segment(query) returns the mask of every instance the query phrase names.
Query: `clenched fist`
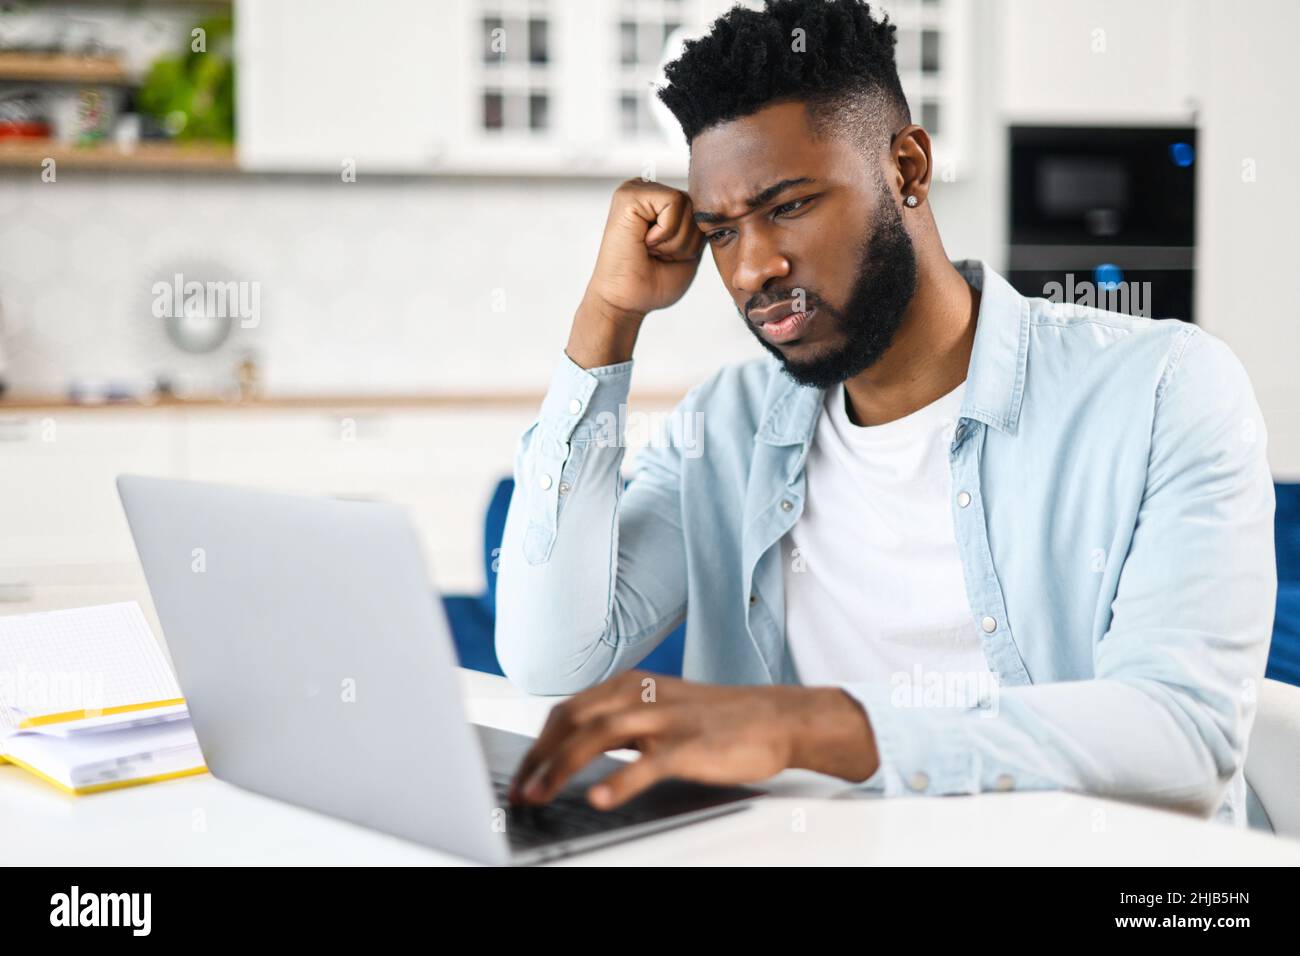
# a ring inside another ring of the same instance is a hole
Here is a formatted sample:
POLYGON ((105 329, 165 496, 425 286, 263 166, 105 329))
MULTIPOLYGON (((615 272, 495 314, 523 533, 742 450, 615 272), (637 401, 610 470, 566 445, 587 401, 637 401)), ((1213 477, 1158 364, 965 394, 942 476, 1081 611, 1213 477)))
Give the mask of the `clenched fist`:
POLYGON ((649 312, 675 304, 687 290, 698 269, 705 237, 692 220, 693 210, 689 197, 682 191, 656 183, 633 179, 619 186, 613 196, 596 264, 577 315, 566 352, 576 363, 586 368, 628 360, 641 322, 649 312))

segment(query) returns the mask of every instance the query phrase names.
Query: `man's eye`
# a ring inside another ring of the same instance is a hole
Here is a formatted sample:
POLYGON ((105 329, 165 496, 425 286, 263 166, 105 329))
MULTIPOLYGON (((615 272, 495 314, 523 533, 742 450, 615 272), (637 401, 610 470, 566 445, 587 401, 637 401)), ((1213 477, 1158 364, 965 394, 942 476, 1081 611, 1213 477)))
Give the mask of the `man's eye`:
POLYGON ((706 234, 706 240, 711 243, 715 243, 726 237, 731 231, 727 229, 722 229, 706 234))
POLYGON ((799 210, 808 203, 809 199, 799 199, 783 204, 774 210, 773 215, 778 216, 785 215, 799 210))

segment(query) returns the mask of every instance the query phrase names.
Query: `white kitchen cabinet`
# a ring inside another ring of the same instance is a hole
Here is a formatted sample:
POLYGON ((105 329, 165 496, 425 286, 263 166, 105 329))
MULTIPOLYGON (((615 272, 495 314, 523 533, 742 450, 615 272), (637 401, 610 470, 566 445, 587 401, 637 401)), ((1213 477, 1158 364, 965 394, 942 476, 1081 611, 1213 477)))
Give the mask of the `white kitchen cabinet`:
POLYGON ((476 409, 270 410, 252 413, 221 410, 192 412, 183 434, 185 473, 190 478, 300 493, 386 501, 404 505, 414 521, 440 587, 451 592, 479 592, 484 586, 482 539, 486 505, 497 481, 511 472, 516 441, 535 413, 532 408, 476 409))
POLYGON ((342 177, 348 162, 359 177, 371 172, 429 172, 443 148, 457 102, 445 79, 449 63, 462 55, 448 30, 456 0, 255 0, 237 0, 235 8, 237 77, 237 146, 240 165, 249 170, 280 170, 330 173, 342 177))
POLYGON ((549 174, 660 178, 685 175, 687 152, 679 133, 664 134, 652 117, 649 84, 659 76, 659 56, 665 32, 675 25, 697 30, 726 6, 724 0, 679 0, 653 5, 637 0, 379 0, 236 0, 237 146, 240 166, 251 171, 318 172, 341 176, 350 160, 358 178, 370 173, 549 174), (635 57, 620 50, 629 23, 637 39, 635 57))
POLYGON ((52 410, 35 412, 0 412, 0 613, 16 613, 118 600, 125 593, 143 599, 146 593, 115 486, 117 474, 176 475, 178 415, 164 410, 52 410))
MULTIPOLYGON (((487 504, 498 481, 512 473, 517 441, 537 413, 534 404, 405 406, 359 409, 319 407, 217 407, 57 410, 0 414, 0 463, 4 478, 0 509, 0 597, 31 595, 18 602, 0 603, 0 613, 81 605, 132 592, 147 606, 147 593, 114 484, 118 474, 129 473, 231 484, 290 493, 385 501, 404 506, 413 520, 439 587, 450 593, 480 593, 485 585, 483 527, 487 504)), ((648 419, 631 422, 629 430, 628 466, 669 408, 662 404, 637 404, 648 419)))
POLYGON ((165 475, 176 474, 176 415, 166 411, 70 411, 14 414, 2 413, 0 453, 4 492, 0 499, 0 567, 13 569, 55 565, 113 563, 132 560, 133 553, 115 487, 116 475, 126 473, 165 475))
POLYGON ((1086 4, 1062 0, 998 0, 999 100, 1003 117, 1011 122, 1096 125, 1120 125, 1134 123, 1187 123, 1196 111, 1200 80, 1197 73, 1197 19, 1212 12, 1198 0, 1092 0, 1086 4))
MULTIPOLYGON (((557 175, 669 179, 685 176, 689 155, 675 121, 654 96, 664 60, 680 52, 680 38, 701 35, 733 0, 338 0, 236 0, 238 149, 240 165, 249 170, 321 172, 339 176, 351 161, 358 177, 373 173, 557 175)), ((953 170, 964 164, 970 46, 967 0, 892 0, 884 6, 899 27, 900 74, 917 119, 935 131, 936 155, 953 170)))

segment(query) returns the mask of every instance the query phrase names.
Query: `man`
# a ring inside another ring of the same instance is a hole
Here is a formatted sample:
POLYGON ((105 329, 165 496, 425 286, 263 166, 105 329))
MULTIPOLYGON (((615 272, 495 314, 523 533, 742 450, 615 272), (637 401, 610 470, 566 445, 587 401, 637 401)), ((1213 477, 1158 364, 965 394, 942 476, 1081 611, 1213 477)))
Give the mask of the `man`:
POLYGON ((499 568, 497 653, 508 676, 531 693, 577 695, 557 707, 514 781, 513 800, 543 802, 601 751, 632 746, 643 755, 588 792, 595 806, 612 807, 666 775, 720 783, 755 782, 788 767, 811 768, 896 795, 1060 788, 1159 804, 1244 825, 1244 757, 1269 641, 1275 596, 1272 489, 1261 416, 1242 366, 1220 341, 1184 322, 1147 320, 1022 297, 982 262, 949 263, 928 204, 933 173, 930 137, 911 121, 895 69, 893 27, 853 0, 774 0, 762 12, 734 8, 669 66, 662 96, 692 145, 688 192, 633 180, 616 190, 595 267, 537 422, 523 435, 499 568), (769 355, 725 368, 690 392, 671 416, 670 441, 645 448, 624 491, 619 411, 628 393, 634 343, 646 314, 676 303, 692 281, 705 244, 742 318, 769 355), (685 681, 627 672, 686 618, 685 681))

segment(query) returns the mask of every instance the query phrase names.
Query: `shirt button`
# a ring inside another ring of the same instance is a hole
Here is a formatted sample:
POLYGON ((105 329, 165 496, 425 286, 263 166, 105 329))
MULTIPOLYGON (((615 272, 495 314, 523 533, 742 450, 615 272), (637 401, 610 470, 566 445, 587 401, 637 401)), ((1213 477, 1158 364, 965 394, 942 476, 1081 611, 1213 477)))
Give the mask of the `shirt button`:
POLYGON ((576 415, 582 411, 582 402, 577 399, 573 399, 569 402, 568 409, 571 414, 576 415))
POLYGON ((749 604, 752 605, 756 604, 757 598, 756 594, 751 594, 749 598, 749 604))
POLYGON ((552 477, 547 474, 542 474, 539 479, 539 485, 544 490, 548 490, 552 484, 552 477))
POLYGON ((788 500, 782 500, 780 503, 780 507, 782 511, 787 512, 791 511, 793 507, 792 502, 788 500))
POLYGON ((923 791, 929 787, 930 779, 926 773, 922 771, 918 771, 912 775, 909 781, 910 787, 915 791, 923 791))
POLYGON ((993 617, 985 616, 981 622, 981 626, 984 632, 991 633, 997 629, 997 622, 993 617))
POLYGON ((1014 786, 1014 779, 1008 774, 1001 774, 996 779, 994 785, 997 790, 1003 792, 1012 790, 1014 786))
POLYGON ((965 491, 961 491, 957 497, 957 502, 960 508, 966 508, 970 504, 972 499, 970 494, 965 491))
POLYGON ((561 481, 559 485, 557 490, 560 495, 564 495, 568 493, 571 487, 569 483, 561 481))

